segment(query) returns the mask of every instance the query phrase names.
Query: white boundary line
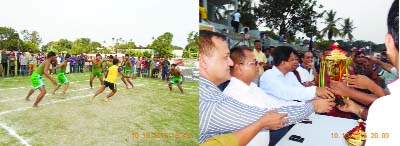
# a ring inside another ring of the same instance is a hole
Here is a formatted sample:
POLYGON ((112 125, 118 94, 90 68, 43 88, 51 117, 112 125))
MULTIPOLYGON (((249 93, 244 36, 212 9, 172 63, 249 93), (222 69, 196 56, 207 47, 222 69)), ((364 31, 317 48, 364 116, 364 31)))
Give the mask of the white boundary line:
MULTIPOLYGON (((29 87, 25 87, 21 86, 23 87, 19 87, 7 88, 1 88, 0 91, 4 90, 8 90, 19 89, 27 88, 29 87)), ((81 82, 90 81, 88 80, 81 80, 83 81, 78 81, 70 82, 71 84, 74 83, 81 82)))
POLYGON ((4 123, 0 123, 0 126, 6 130, 8 131, 8 133, 18 139, 20 143, 26 146, 31 146, 28 142, 19 135, 17 134, 15 130, 10 127, 9 127, 5 124, 4 123))

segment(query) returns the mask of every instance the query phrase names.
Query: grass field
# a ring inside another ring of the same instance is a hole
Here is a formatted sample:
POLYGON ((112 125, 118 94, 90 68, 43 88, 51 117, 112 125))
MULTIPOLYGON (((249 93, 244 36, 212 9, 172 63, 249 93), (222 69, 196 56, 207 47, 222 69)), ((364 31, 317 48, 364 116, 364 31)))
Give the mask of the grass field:
MULTIPOLYGON (((10 146, 17 145, 54 146, 92 146, 96 145, 113 146, 134 146, 138 145, 149 146, 155 145, 178 146, 182 146, 197 145, 198 137, 198 82, 185 82, 183 85, 185 93, 183 96, 175 85, 172 92, 168 91, 167 83, 156 79, 140 78, 134 79, 135 89, 125 89, 121 80, 118 80, 118 91, 108 103, 101 100, 111 91, 107 88, 105 92, 99 95, 94 102, 90 102, 89 98, 97 90, 100 84, 97 78, 94 82, 95 89, 89 89, 89 73, 67 74, 71 85, 65 97, 61 97, 62 86, 55 95, 46 95, 37 109, 30 108, 39 91, 36 91, 31 97, 32 101, 25 101, 24 98, 31 86, 29 77, 0 78, 0 145, 10 146)), ((44 78, 48 94, 55 88, 48 79, 44 78)))

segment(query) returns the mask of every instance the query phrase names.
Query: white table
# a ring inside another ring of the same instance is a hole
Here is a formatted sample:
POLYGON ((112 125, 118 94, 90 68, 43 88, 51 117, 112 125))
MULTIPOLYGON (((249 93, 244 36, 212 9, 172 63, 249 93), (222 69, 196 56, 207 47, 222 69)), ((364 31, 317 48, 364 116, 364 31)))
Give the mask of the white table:
POLYGON ((312 122, 312 124, 299 123, 292 127, 292 128, 275 146, 322 146, 320 145, 329 146, 347 146, 342 134, 347 132, 353 128, 358 125, 356 120, 334 117, 322 115, 314 114, 309 117, 312 122), (302 143, 290 140, 289 139, 290 135, 295 135, 300 136, 305 139, 302 143), (332 134, 337 134, 337 138, 333 137, 332 138, 332 134))

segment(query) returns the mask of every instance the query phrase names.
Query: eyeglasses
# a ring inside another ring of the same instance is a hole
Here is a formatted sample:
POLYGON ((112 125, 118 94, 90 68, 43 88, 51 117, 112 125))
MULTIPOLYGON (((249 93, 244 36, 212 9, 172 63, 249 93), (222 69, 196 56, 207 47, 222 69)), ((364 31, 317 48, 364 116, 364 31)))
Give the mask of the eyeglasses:
MULTIPOLYGON (((247 65, 257 65, 255 66, 259 65, 259 62, 258 61, 253 61, 255 62, 246 62, 247 65)), ((241 64, 246 64, 244 63, 238 63, 241 64)))

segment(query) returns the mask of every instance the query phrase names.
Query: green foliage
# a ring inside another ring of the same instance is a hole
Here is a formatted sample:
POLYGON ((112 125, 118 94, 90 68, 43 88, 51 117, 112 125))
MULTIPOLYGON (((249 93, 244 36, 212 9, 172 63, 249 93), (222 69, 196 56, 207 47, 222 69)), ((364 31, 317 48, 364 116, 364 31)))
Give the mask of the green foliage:
POLYGON ((0 27, 0 48, 6 48, 8 50, 14 49, 21 48, 22 45, 23 47, 23 41, 19 38, 19 34, 13 28, 9 27, 0 27))
POLYGON ((321 30, 322 36, 325 36, 327 34, 328 39, 331 40, 332 40, 332 37, 340 36, 341 34, 339 30, 336 26, 336 23, 343 18, 335 18, 336 16, 336 12, 332 10, 330 10, 326 15, 324 23, 328 25, 327 26, 321 30))
POLYGON ((152 54, 148 51, 144 51, 143 54, 143 56, 147 58, 151 58, 152 54))
POLYGON ((318 18, 322 17, 324 12, 319 13, 314 9, 324 7, 321 5, 317 5, 317 0, 260 0, 259 6, 255 9, 255 13, 258 17, 260 21, 265 23, 265 26, 273 30, 279 30, 279 34, 285 34, 290 40, 293 36, 298 31, 305 33, 309 35, 315 35, 316 31, 315 23, 318 18))
POLYGON ((173 34, 169 32, 167 32, 162 35, 157 37, 152 43, 150 46, 150 48, 154 50, 155 56, 156 57, 165 57, 172 56, 172 50, 173 48, 171 44, 172 43, 173 35, 173 34))
POLYGON ((354 27, 353 25, 353 21, 350 20, 350 18, 346 18, 345 20, 344 18, 344 24, 340 25, 342 26, 341 33, 342 38, 345 38, 347 36, 350 41, 354 40, 353 39, 352 31, 357 27, 354 27))
POLYGON ((241 16, 240 21, 242 25, 250 28, 251 29, 256 29, 257 27, 256 23, 255 22, 257 21, 257 17, 253 14, 254 9, 251 4, 252 4, 253 0, 239 0, 239 8, 241 16))
POLYGON ((196 58, 198 57, 199 49, 199 36, 198 32, 195 32, 193 31, 188 34, 188 39, 187 37, 188 44, 185 48, 183 53, 183 57, 186 58, 196 58))

